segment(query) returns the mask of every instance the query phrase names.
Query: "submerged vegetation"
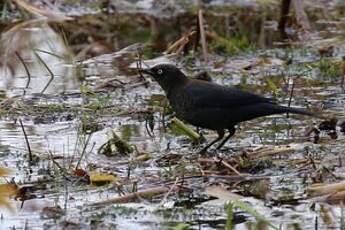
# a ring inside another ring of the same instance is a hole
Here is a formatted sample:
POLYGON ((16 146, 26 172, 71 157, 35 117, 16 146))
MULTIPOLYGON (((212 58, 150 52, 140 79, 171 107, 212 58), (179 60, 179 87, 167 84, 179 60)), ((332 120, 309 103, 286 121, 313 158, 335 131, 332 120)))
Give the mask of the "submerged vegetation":
POLYGON ((345 137, 344 106, 345 53, 344 40, 344 4, 340 1, 297 0, 209 1, 126 1, 74 1, 6 0, 0 2, 0 69, 0 174, 3 178, 0 188, 1 229, 110 229, 117 228, 136 229, 293 229, 344 228, 344 182, 343 149, 345 137), (161 89, 152 79, 142 75, 137 69, 164 62, 171 62, 193 77, 239 88, 272 98, 285 105, 310 109, 317 115, 314 119, 289 114, 261 118, 241 124, 236 134, 222 151, 210 150, 209 155, 198 155, 196 151, 217 133, 196 128, 177 119, 161 89))

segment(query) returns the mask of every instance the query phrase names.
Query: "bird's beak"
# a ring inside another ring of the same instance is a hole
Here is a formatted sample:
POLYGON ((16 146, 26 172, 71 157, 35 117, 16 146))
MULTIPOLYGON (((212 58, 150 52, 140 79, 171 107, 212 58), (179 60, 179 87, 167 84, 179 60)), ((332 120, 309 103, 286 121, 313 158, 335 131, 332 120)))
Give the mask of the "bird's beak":
POLYGON ((140 71, 151 76, 154 76, 154 72, 150 69, 143 69, 140 71))

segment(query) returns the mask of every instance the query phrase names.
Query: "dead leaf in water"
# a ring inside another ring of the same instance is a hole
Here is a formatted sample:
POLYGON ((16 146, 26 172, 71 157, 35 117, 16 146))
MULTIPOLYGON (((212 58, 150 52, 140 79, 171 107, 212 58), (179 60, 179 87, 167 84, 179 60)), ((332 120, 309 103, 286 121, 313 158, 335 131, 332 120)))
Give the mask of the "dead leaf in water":
POLYGON ((329 194, 333 194, 337 192, 345 192, 345 181, 340 182, 331 184, 314 184, 308 187, 307 186, 306 192, 311 196, 317 196, 329 194))
POLYGON ((72 20, 73 18, 67 16, 62 12, 60 12, 55 9, 53 10, 43 9, 36 6, 23 0, 14 0, 14 1, 16 4, 24 9, 29 12, 36 15, 43 16, 49 19, 50 20, 55 20, 59 21, 68 20, 72 20))
POLYGON ((6 176, 10 173, 11 173, 11 170, 7 168, 1 167, 0 168, 0 175, 1 177, 6 176))
POLYGON ((12 196, 16 195, 18 191, 18 186, 15 184, 4 184, 0 185, 0 206, 4 207, 12 212, 14 212, 14 209, 10 203, 9 198, 12 196))
POLYGON ((236 200, 239 200, 244 197, 242 196, 237 194, 229 191, 224 188, 225 187, 217 186, 210 186, 205 189, 205 193, 210 196, 215 197, 218 199, 208 201, 203 204, 214 205, 223 205, 228 202, 236 200))
POLYGON ((57 219, 61 217, 64 213, 64 210, 59 206, 54 206, 56 207, 44 207, 41 212, 40 215, 42 219, 57 219))
MULTIPOLYGON (((10 203, 9 199, 11 196, 15 196, 17 194, 18 190, 19 189, 17 185, 13 183, 9 183, 11 184, 4 184, 0 185, 0 206, 4 207, 11 211, 12 212, 14 212, 14 209, 10 203)), ((2 176, 3 177, 8 175, 11 171, 10 169, 4 167, 0 167, 0 176, 2 176)))
POLYGON ((113 175, 109 174, 103 174, 99 173, 101 174, 95 174, 90 176, 91 185, 92 184, 98 186, 100 186, 118 181, 117 177, 113 175))

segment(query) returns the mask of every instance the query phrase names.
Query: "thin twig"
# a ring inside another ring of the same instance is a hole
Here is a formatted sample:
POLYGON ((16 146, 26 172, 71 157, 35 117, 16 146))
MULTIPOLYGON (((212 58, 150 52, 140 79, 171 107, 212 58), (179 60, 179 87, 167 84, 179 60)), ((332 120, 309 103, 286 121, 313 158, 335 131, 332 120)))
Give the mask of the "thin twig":
POLYGON ((171 186, 173 187, 165 186, 158 186, 160 187, 156 187, 143 190, 131 193, 126 194, 123 196, 111 198, 103 201, 100 201, 89 204, 91 206, 101 206, 113 204, 118 204, 132 202, 138 199, 148 199, 161 194, 171 191, 178 190, 179 186, 171 186))
POLYGON ((208 55, 206 41, 204 26, 203 13, 201 8, 198 12, 199 28, 200 32, 200 36, 202 45, 203 55, 205 63, 209 62, 208 61, 208 55))
POLYGON ((41 94, 43 94, 53 80, 55 76, 54 75, 53 73, 45 62, 39 55, 37 52, 34 52, 34 53, 38 60, 42 63, 49 73, 50 74, 50 78, 48 82, 41 92, 41 94))
POLYGON ((80 157, 75 168, 76 171, 78 169, 82 159, 86 151, 86 148, 89 142, 92 135, 93 134, 89 134, 87 139, 83 147, 83 149, 80 157))
POLYGON ((148 134, 151 138, 155 137, 154 130, 154 126, 153 121, 154 123, 154 118, 152 113, 147 113, 149 114, 145 115, 145 127, 148 134))
POLYGON ((181 51, 185 45, 189 42, 188 35, 185 35, 183 36, 179 39, 176 41, 166 49, 165 54, 180 53, 177 51, 181 51))
POLYGON ((200 30, 199 21, 199 17, 197 17, 197 26, 196 24, 197 29, 194 41, 194 45, 193 50, 194 54, 196 53, 199 45, 200 39, 200 30))
MULTIPOLYGON (((25 62, 18 52, 16 51, 15 53, 17 57, 22 64, 24 68, 28 79, 25 87, 26 89, 28 88, 31 81, 31 75, 27 66, 25 62)), ((26 92, 27 91, 24 91, 24 96, 26 92)))
POLYGON ((171 193, 174 188, 176 188, 177 184, 179 180, 179 177, 177 177, 174 184, 172 184, 174 185, 170 187, 170 189, 165 195, 161 201, 159 205, 160 206, 162 206, 166 200, 167 198, 171 193))
POLYGON ((144 78, 142 74, 142 53, 140 52, 143 52, 139 49, 138 48, 137 57, 137 61, 136 63, 137 71, 139 75, 143 80, 144 78))
MULTIPOLYGON (((227 162, 223 160, 220 162, 226 167, 232 171, 237 175, 239 176, 243 176, 242 174, 227 162)), ((215 158, 216 161, 219 160, 221 159, 215 158)))
POLYGON ((341 220, 340 218, 341 226, 341 230, 345 230, 344 215, 344 206, 343 199, 340 203, 341 211, 341 220))
POLYGON ((80 135, 81 129, 80 127, 78 128, 77 129, 76 141, 75 143, 72 157, 71 158, 69 163, 70 165, 69 167, 70 169, 74 161, 77 151, 78 145, 79 145, 80 135))
POLYGON ((39 52, 43 53, 48 54, 59 59, 64 60, 65 58, 64 57, 48 51, 40 49, 34 49, 35 53, 36 51, 39 52))
MULTIPOLYGON (((182 183, 183 181, 200 179, 207 181, 211 179, 213 181, 225 180, 228 182, 250 181, 255 181, 264 179, 268 179, 271 177, 265 176, 257 176, 249 175, 249 176, 242 174, 242 176, 234 175, 224 175, 208 174, 208 175, 203 171, 200 175, 196 175, 188 176, 183 177, 183 180, 181 178, 178 182, 178 184, 182 183)), ((160 185, 163 185, 167 186, 175 184, 175 179, 174 181, 170 180, 164 180, 166 181, 161 181, 153 184, 151 184, 156 186, 160 185)))
POLYGON ((24 126, 21 119, 19 119, 19 123, 20 123, 23 134, 25 139, 29 154, 29 164, 31 165, 33 161, 32 153, 28 138, 24 128, 24 126))
POLYGON ((342 59, 342 75, 340 84, 343 91, 344 91, 345 74, 345 56, 343 56, 342 59))
POLYGON ((290 153, 290 152, 295 150, 294 148, 287 146, 281 146, 279 147, 275 147, 271 149, 272 148, 265 148, 257 151, 249 152, 247 153, 247 157, 250 159, 257 159, 261 158, 275 155, 282 154, 290 153))
MULTIPOLYGON (((288 107, 291 107, 291 103, 294 91, 295 86, 295 82, 292 78, 292 85, 291 89, 288 103, 288 107)), ((289 118, 289 113, 287 113, 287 118, 289 118)))

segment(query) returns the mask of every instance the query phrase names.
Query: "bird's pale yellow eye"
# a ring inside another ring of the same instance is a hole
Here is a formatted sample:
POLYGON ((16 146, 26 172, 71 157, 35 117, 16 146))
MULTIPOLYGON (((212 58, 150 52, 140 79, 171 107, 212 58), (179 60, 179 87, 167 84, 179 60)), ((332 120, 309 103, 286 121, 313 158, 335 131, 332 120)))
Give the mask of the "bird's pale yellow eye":
POLYGON ((163 70, 162 69, 158 69, 157 72, 157 74, 161 75, 163 72, 163 70))

